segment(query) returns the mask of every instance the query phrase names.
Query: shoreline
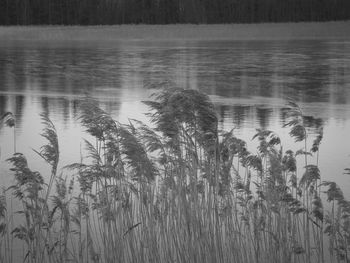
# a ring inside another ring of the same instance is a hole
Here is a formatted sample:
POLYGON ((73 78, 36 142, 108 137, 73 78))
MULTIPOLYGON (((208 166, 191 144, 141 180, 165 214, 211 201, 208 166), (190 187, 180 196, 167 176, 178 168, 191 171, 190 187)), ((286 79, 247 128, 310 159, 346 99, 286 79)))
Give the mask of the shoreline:
POLYGON ((100 26, 96 25, 92 26, 59 26, 55 25, 43 26, 0 26, 0 42, 7 41, 94 41, 140 41, 144 40, 149 41, 190 40, 299 40, 336 39, 350 39, 350 21, 335 21, 333 22, 310 22, 243 24, 214 24, 210 25, 204 24, 181 24, 159 25, 122 25, 100 26))

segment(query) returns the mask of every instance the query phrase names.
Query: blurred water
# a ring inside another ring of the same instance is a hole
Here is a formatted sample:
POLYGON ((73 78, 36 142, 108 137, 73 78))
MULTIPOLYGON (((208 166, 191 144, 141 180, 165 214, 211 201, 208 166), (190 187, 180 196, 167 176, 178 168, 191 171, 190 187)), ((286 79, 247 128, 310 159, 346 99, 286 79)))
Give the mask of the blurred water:
MULTIPOLYGON (((348 137, 350 130, 350 40, 326 40, 264 41, 182 41, 168 42, 164 41, 96 42, 83 42, 23 41, 0 43, 0 114, 11 110, 16 116, 17 125, 16 130, 17 151, 25 153, 35 170, 47 171, 39 157, 33 153, 32 148, 38 149, 44 142, 40 135, 42 127, 39 116, 40 112, 47 112, 58 130, 61 149, 61 166, 78 161, 81 159, 82 139, 87 137, 78 123, 78 103, 87 93, 96 98, 99 104, 117 120, 125 122, 130 118, 146 120, 143 114, 148 110, 141 102, 149 97, 157 87, 174 86, 197 89, 210 95, 215 104, 220 121, 220 128, 227 129, 235 128, 237 136, 250 141, 256 128, 272 129, 281 135, 284 142, 284 149, 291 148, 295 150, 303 146, 293 144, 288 135, 288 130, 281 128, 285 120, 283 109, 286 100, 291 99, 297 101, 307 115, 323 119, 325 127, 320 156, 320 166, 323 179, 337 181, 350 197, 350 179, 343 174, 343 169, 350 166, 350 141, 348 137)), ((9 185, 11 178, 7 171, 8 167, 3 160, 9 157, 13 152, 13 129, 3 127, 0 131, 1 164, 0 177, 3 185, 9 185)), ((252 151, 255 142, 249 142, 252 151)))

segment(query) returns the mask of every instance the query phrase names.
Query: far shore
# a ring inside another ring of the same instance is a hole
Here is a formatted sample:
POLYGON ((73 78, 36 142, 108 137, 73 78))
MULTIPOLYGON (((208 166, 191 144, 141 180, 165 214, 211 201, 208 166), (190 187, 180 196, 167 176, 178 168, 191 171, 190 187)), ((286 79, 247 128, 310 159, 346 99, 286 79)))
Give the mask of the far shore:
POLYGON ((336 22, 311 22, 289 23, 273 23, 251 24, 235 24, 195 25, 191 24, 165 25, 124 25, 102 26, 0 26, 0 41, 19 41, 23 40, 40 41, 113 41, 147 40, 149 41, 174 40, 274 40, 313 39, 350 39, 350 21, 340 21, 336 22))

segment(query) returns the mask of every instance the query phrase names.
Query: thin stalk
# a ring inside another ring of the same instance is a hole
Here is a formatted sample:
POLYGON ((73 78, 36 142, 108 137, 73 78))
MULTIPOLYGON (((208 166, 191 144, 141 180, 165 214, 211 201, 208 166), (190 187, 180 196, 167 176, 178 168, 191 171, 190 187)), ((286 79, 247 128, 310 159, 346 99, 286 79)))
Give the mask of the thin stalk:
POLYGON ((16 147, 16 125, 14 125, 13 128, 13 137, 14 143, 13 148, 14 146, 14 153, 16 153, 17 152, 16 147))

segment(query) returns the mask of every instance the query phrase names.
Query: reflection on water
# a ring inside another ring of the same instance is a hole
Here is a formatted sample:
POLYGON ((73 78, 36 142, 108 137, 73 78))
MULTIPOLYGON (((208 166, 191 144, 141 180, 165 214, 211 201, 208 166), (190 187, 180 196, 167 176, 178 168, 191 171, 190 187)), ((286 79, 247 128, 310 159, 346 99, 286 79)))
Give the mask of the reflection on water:
MULTIPOLYGON (((0 114, 10 110, 16 114, 18 144, 22 147, 22 151, 30 153, 30 147, 38 147, 43 142, 37 138, 41 128, 38 113, 47 112, 57 126, 61 140, 62 156, 67 156, 65 162, 73 162, 75 158, 79 158, 81 137, 81 129, 77 123, 78 102, 87 93, 96 98, 102 107, 112 114, 117 120, 126 121, 128 117, 135 118, 144 118, 142 114, 147 110, 140 101, 147 99, 158 85, 198 89, 210 95, 216 106, 220 121, 220 127, 229 129, 234 127, 239 135, 245 139, 250 139, 256 128, 276 129, 283 134, 287 132, 280 129, 285 121, 285 115, 282 108, 286 99, 292 99, 298 102, 308 115, 324 118, 325 124, 325 138, 323 144, 324 171, 331 177, 342 173, 342 169, 349 164, 350 145, 346 137, 350 127, 350 44, 345 41, 312 40, 314 41, 253 41, 217 42, 213 41, 162 43, 152 42, 113 43, 47 42, 28 42, 0 43, 0 114)), ((8 156, 11 152, 9 131, 3 130, 0 134, 2 159, 8 156)))

